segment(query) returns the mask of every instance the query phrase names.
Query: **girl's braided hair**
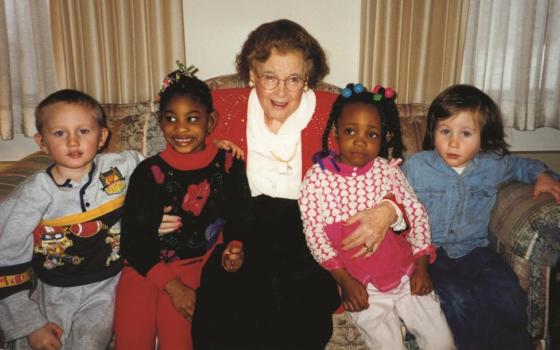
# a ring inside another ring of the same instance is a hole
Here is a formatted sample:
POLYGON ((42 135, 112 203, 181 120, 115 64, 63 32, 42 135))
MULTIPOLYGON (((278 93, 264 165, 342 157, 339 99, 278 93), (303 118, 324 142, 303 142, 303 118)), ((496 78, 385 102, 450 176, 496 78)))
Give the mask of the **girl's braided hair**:
POLYGON ((385 88, 379 85, 374 88, 371 92, 366 90, 361 84, 355 84, 349 83, 334 102, 322 138, 322 152, 319 154, 321 158, 326 157, 330 152, 328 145, 329 135, 333 126, 337 126, 338 120, 342 112, 343 108, 349 104, 357 103, 361 103, 373 105, 379 113, 381 118, 381 143, 380 156, 388 158, 390 153, 390 158, 401 158, 404 147, 402 140, 400 125, 399 113, 395 102, 396 94, 392 88, 385 88), (387 141, 387 134, 391 134, 391 139, 387 141))

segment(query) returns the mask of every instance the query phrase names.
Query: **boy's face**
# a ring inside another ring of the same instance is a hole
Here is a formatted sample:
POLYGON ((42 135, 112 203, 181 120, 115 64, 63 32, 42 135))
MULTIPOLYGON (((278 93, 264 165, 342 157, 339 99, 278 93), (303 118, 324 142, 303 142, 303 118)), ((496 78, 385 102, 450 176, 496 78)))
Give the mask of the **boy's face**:
POLYGON ((481 132, 478 120, 472 111, 459 111, 446 119, 438 121, 434 132, 434 142, 436 151, 450 167, 461 167, 465 166, 477 155, 480 150, 481 140, 481 132))
POLYGON ((183 153, 190 153, 200 151, 204 149, 206 136, 213 131, 218 117, 216 112, 208 114, 205 106, 187 96, 175 96, 169 102, 163 111, 161 111, 161 120, 160 125, 167 143, 171 145, 176 152, 183 153))
POLYGON ((44 121, 42 132, 35 135, 35 140, 41 149, 51 155, 55 163, 53 174, 57 181, 68 179, 79 180, 90 171, 92 162, 99 148, 103 146, 108 136, 108 129, 100 127, 91 109, 82 105, 59 102, 45 108, 43 117, 44 121))
POLYGON ((378 156, 381 148, 381 135, 382 129, 381 122, 381 118, 377 110, 374 106, 363 103, 352 103, 343 107, 337 125, 335 132, 339 150, 339 160, 344 164, 357 167, 361 167, 378 156))

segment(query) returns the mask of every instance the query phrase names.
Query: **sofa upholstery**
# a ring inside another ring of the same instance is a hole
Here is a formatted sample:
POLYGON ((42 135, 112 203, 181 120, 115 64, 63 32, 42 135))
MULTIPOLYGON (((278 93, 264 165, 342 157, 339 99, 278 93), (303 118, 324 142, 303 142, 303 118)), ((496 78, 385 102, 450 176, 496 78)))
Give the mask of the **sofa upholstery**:
MULTIPOLYGON (((491 219, 490 228, 493 245, 515 271, 523 288, 528 294, 529 332, 533 338, 534 349, 548 349, 550 338, 549 324, 550 314, 550 291, 551 272, 556 265, 560 256, 560 208, 549 195, 543 195, 537 200, 532 200, 532 185, 517 183, 506 183, 501 186, 491 219)), ((163 149, 165 144, 150 102, 128 105, 104 105, 112 134, 107 151, 118 151, 128 149, 136 149, 148 157, 163 149)), ((406 147, 405 156, 412 154, 420 150, 425 129, 425 117, 428 107, 423 104, 399 104, 399 108, 404 142, 406 147)), ((0 170, 0 200, 31 174, 45 168, 50 162, 50 158, 42 152, 37 152, 0 170)), ((334 333, 326 349, 331 350, 357 350, 366 349, 365 343, 347 315, 344 313, 333 315, 334 333)), ((212 89, 244 86, 235 74, 211 79, 206 81, 212 89)), ((339 88, 322 82, 317 89, 338 92, 339 88)), ((407 341, 408 348, 415 348, 414 341, 407 341)))

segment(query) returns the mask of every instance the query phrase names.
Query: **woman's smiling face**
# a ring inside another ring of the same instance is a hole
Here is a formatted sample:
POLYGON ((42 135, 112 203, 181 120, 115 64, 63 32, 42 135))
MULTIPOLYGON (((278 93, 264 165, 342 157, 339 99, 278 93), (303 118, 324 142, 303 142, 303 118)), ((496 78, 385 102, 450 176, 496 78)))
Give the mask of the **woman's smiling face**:
POLYGON ((266 124, 270 126, 281 126, 287 119, 299 106, 303 92, 304 85, 292 92, 286 88, 286 83, 285 79, 294 78, 306 79, 305 62, 303 55, 300 51, 279 52, 277 49, 273 48, 269 58, 264 62, 255 62, 253 68, 250 73, 250 78, 254 83, 259 101, 264 112, 266 124), (261 81, 263 76, 274 76, 280 80, 278 86, 271 90, 267 89, 261 81))

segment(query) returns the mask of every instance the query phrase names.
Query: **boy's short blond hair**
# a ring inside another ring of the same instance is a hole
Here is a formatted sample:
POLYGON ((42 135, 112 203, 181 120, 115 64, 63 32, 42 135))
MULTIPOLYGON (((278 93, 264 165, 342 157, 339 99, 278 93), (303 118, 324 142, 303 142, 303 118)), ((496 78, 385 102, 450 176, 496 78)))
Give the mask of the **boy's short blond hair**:
POLYGON ((83 106, 90 109, 99 126, 102 128, 107 128, 107 119, 102 107, 98 101, 86 93, 77 90, 69 89, 62 89, 51 94, 40 102, 35 111, 35 116, 36 128, 39 133, 41 133, 44 123, 45 114, 44 112, 46 108, 60 102, 70 104, 75 104, 83 106))

